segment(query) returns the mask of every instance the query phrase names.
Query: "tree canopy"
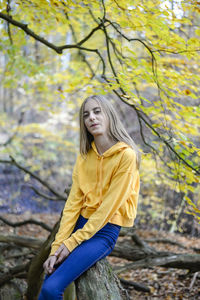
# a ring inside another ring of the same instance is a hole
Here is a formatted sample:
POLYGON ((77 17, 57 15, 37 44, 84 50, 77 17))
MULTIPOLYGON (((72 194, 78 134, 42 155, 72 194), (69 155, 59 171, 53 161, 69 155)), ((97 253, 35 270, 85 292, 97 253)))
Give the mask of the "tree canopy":
MULTIPOLYGON (((159 214, 165 209, 168 195, 163 202, 158 191, 173 191, 181 195, 176 209, 177 218, 183 209, 200 219, 199 200, 197 196, 199 191, 200 155, 199 131, 200 127, 199 82, 199 63, 200 41, 199 37, 200 5, 199 1, 121 0, 47 1, 32 0, 34 1, 0 1, 0 27, 1 109, 0 123, 2 130, 1 156, 2 162, 9 159, 8 155, 12 156, 20 163, 24 164, 42 177, 49 179, 58 166, 60 175, 70 175, 71 169, 67 172, 63 166, 74 160, 74 155, 78 146, 76 118, 80 104, 86 96, 99 93, 111 95, 120 106, 125 117, 134 114, 134 123, 143 157, 141 172, 143 187, 143 202, 148 204, 149 200, 159 214), (149 197, 145 201, 145 192, 149 197)), ((128 130, 132 131, 133 125, 127 118, 126 123, 128 130)))

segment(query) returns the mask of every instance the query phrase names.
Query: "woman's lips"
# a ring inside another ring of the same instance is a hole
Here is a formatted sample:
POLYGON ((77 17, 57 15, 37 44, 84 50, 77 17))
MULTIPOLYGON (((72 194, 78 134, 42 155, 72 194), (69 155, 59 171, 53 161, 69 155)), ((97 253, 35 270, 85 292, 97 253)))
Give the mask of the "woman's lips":
POLYGON ((98 126, 98 124, 93 124, 89 127, 94 127, 98 126))

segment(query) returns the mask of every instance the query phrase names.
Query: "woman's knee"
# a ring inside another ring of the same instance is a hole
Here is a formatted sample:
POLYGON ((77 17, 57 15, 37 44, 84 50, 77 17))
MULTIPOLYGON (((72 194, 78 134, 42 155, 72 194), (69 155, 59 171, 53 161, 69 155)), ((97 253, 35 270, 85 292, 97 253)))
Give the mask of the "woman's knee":
POLYGON ((43 285, 41 291, 41 295, 42 295, 44 299, 53 300, 58 299, 62 299, 62 295, 61 297, 60 292, 58 288, 55 284, 51 282, 51 283, 47 280, 43 285))

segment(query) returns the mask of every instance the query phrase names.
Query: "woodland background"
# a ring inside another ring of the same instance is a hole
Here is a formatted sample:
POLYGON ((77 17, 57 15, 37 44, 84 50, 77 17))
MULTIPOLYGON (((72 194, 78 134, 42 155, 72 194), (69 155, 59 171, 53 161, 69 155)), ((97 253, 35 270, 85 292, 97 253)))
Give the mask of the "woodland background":
MULTIPOLYGON (((171 237, 171 241, 181 241, 186 253, 199 252, 200 190, 199 182, 200 168, 200 141, 199 137, 200 123, 199 76, 200 60, 200 2, 175 0, 168 1, 108 0, 63 1, 49 0, 19 1, 0 1, 0 174, 0 207, 1 227, 4 238, 7 234, 11 239, 4 241, 1 236, 1 266, 4 278, 21 262, 11 256, 16 255, 13 243, 19 247, 19 243, 11 238, 23 235, 40 239, 48 237, 45 230, 37 226, 37 222, 52 226, 59 218, 71 184, 71 174, 79 147, 78 111, 82 102, 87 96, 95 94, 105 94, 110 97, 128 131, 138 145, 142 153, 141 176, 141 188, 137 218, 134 229, 142 239, 171 237), (16 222, 30 219, 22 229, 16 222), (12 259, 5 262, 5 256, 12 259)), ((160 295, 158 286, 152 283, 163 281, 156 279, 163 271, 150 266, 146 273, 134 279, 151 286, 151 292, 138 294, 139 299, 156 296, 160 299, 197 299, 198 295, 199 272, 199 257, 196 256, 198 268, 183 267, 185 273, 177 274, 176 280, 179 285, 181 281, 178 276, 183 276, 188 282, 176 287, 174 282, 175 291, 166 288, 160 295), (152 267, 152 276, 146 281, 147 274, 151 274, 152 267)), ((20 298, 26 288, 27 265, 24 270, 17 273, 1 283, 3 290, 8 282, 14 286, 20 298), (20 274, 22 279, 14 279, 20 274)), ((110 264, 124 264, 123 260, 110 258, 110 264)), ((125 275, 130 279, 138 273, 129 269, 125 275)), ((29 263, 35 252, 27 252, 26 258, 29 263)), ((167 279, 169 283, 174 270, 170 268, 167 279)), ((168 248, 172 252, 181 250, 168 248)), ((132 291, 133 295, 137 296, 136 291, 132 291)))

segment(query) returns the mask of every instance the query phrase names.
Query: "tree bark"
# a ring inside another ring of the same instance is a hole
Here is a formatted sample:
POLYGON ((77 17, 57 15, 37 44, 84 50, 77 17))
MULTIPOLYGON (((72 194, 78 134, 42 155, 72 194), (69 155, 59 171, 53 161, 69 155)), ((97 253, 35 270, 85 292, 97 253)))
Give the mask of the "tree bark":
POLYGON ((27 271, 29 266, 29 263, 25 263, 27 264, 18 265, 14 267, 9 269, 8 271, 3 273, 2 271, 2 274, 0 276, 0 287, 4 284, 8 282, 16 276, 14 275, 18 275, 24 273, 24 271, 27 271))
POLYGON ((40 249, 40 250, 36 256, 32 259, 30 267, 28 273, 28 278, 27 283, 28 281, 28 286, 26 294, 27 299, 30 300, 37 300, 37 298, 43 279, 43 264, 48 257, 50 251, 51 243, 53 242, 54 238, 59 226, 59 222, 57 222, 48 238, 47 239, 43 244, 40 249))
POLYGON ((179 254, 170 252, 162 251, 156 251, 155 249, 148 246, 147 248, 138 246, 131 243, 130 240, 126 240, 122 242, 118 242, 110 255, 114 256, 127 259, 135 262, 123 267, 117 268, 117 272, 124 270, 128 268, 132 269, 145 268, 150 268, 156 266, 160 266, 173 268, 184 269, 188 269, 193 272, 200 271, 200 254, 193 254, 181 253, 179 254))
MULTIPOLYGON (((128 297, 125 291, 121 286, 119 281, 109 265, 103 261, 99 261, 97 265, 91 268, 81 276, 78 280, 77 295, 78 299, 85 299, 83 300, 96 299, 127 300, 128 297), (85 294, 86 290, 89 295, 97 293, 97 297, 92 297, 86 298, 85 294), (109 294, 109 298, 104 297, 105 293, 109 294), (100 289, 97 287, 100 285, 100 289), (102 292, 99 290, 103 289, 102 292)), ((59 225, 59 221, 55 226, 52 232, 42 246, 39 252, 33 259, 30 266, 28 274, 28 288, 26 294, 26 298, 29 300, 36 300, 43 280, 43 263, 47 258, 49 254, 51 244, 53 241, 59 225)), ((73 285, 70 285, 65 292, 64 299, 72 300, 74 297, 74 292, 73 285)))
POLYGON ((133 269, 147 268, 151 268, 157 266, 169 268, 173 268, 184 269, 190 270, 192 272, 196 272, 200 270, 200 255, 184 254, 172 254, 168 253, 165 257, 163 252, 163 256, 152 257, 148 257, 144 259, 139 260, 121 267, 116 268, 115 271, 116 273, 120 273, 129 269, 135 270, 133 269))
POLYGON ((4 235, 0 234, 0 242, 5 243, 13 243, 19 246, 25 247, 38 249, 42 244, 45 241, 43 240, 24 236, 14 235, 4 235))
POLYGON ((98 261, 94 266, 80 276, 76 281, 76 292, 78 300, 89 300, 94 299, 103 300, 107 299, 114 300, 126 300, 130 299, 126 290, 122 287, 118 278, 113 272, 111 267, 106 259, 101 259, 103 260, 98 261))

